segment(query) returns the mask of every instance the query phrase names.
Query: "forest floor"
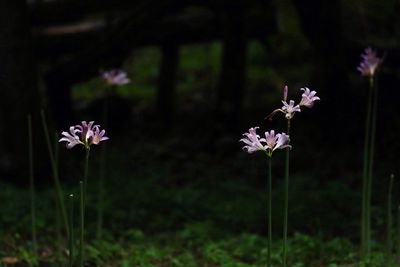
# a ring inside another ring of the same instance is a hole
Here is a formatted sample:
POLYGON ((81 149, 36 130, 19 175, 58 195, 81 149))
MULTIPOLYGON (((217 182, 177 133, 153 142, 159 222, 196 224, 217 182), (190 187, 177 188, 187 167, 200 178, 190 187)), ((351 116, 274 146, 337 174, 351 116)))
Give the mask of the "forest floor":
MULTIPOLYGON (((87 266, 181 266, 236 267, 265 266, 267 257, 267 239, 265 158, 261 155, 249 155, 241 151, 237 138, 227 137, 216 141, 218 150, 209 145, 204 149, 207 141, 194 138, 184 139, 174 134, 156 140, 151 136, 125 135, 107 144, 107 170, 104 209, 104 223, 101 240, 96 237, 98 175, 100 147, 93 148, 89 174, 86 234, 87 245, 85 251, 87 266)), ((359 210, 360 194, 353 184, 360 177, 352 176, 335 179, 317 179, 315 173, 292 171, 289 203, 289 239, 288 262, 290 267, 309 267, 364 266, 358 264, 359 210)), ((50 177, 37 186, 36 197, 38 244, 38 258, 32 254, 30 205, 29 188, 8 183, 0 183, 0 257, 5 267, 7 261, 17 260, 21 266, 29 266, 23 263, 41 261, 43 266, 64 266, 67 258, 67 242, 57 216, 52 178, 50 177)), ((282 192, 282 156, 277 156, 274 168, 273 195, 273 245, 272 252, 273 266, 281 265, 283 205, 282 192)), ((63 182, 64 195, 78 192, 77 179, 82 171, 82 164, 72 158, 84 152, 77 149, 73 152, 61 149, 61 178, 63 182)), ((385 260, 384 248, 385 214, 379 201, 373 208, 373 262, 371 266, 389 266, 385 260)), ((78 227, 78 216, 76 212, 74 225, 78 227)))

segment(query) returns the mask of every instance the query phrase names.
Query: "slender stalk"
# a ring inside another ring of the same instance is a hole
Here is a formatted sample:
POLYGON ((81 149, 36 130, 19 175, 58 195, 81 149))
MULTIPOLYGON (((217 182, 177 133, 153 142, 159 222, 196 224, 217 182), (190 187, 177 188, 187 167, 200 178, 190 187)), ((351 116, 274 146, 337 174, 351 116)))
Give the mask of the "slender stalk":
MULTIPOLYGON (((289 165, 290 147, 286 148, 285 168, 284 189, 284 212, 283 233, 283 267, 287 267, 287 249, 288 217, 288 209, 289 187, 289 165)), ((290 120, 287 120, 287 133, 290 137, 290 120)))
POLYGON ((386 237, 387 245, 386 243, 387 249, 387 258, 388 262, 390 262, 392 257, 392 193, 394 176, 395 175, 391 174, 389 184, 387 204, 387 239, 386 237))
POLYGON ((47 125, 45 117, 44 112, 45 111, 41 110, 41 115, 43 128, 45 135, 46 142, 49 154, 50 160, 50 161, 52 168, 53 176, 55 184, 57 196, 58 196, 58 200, 61 210, 62 218, 63 220, 66 233, 69 235, 69 231, 67 215, 65 204, 63 197, 62 198, 63 194, 61 186, 59 179, 59 175, 56 162, 51 144, 47 125))
POLYGON ((367 255, 369 258, 371 247, 370 249, 371 237, 371 197, 373 172, 374 154, 375 145, 376 123, 377 104, 378 96, 378 87, 374 88, 374 80, 372 76, 370 80, 370 85, 373 91, 373 97, 371 125, 370 146, 368 164, 368 172, 367 195, 367 229, 366 233, 367 245, 367 255))
POLYGON ((397 209, 397 242, 396 246, 397 244, 396 250, 397 256, 397 260, 400 260, 400 206, 398 206, 397 209))
POLYGON ((85 213, 85 209, 87 200, 86 195, 87 191, 88 171, 88 167, 90 151, 90 148, 87 148, 86 151, 85 159, 84 174, 84 180, 80 182, 80 200, 81 198, 80 205, 80 214, 81 218, 80 225, 80 267, 84 267, 84 233, 85 213))
POLYGON ((58 143, 59 137, 57 131, 54 135, 54 154, 55 164, 58 171, 59 169, 59 141, 58 143))
POLYGON ((79 251, 80 249, 79 257, 80 267, 83 267, 84 265, 84 182, 82 181, 80 181, 80 230, 79 232, 80 236, 79 251))
POLYGON ((32 226, 31 224, 32 230, 32 244, 33 256, 34 254, 37 258, 37 250, 38 248, 37 243, 36 222, 36 216, 35 197, 34 176, 34 167, 33 146, 32 121, 31 115, 28 115, 28 146, 29 168, 30 189, 31 207, 31 220, 32 226))
POLYGON ((61 222, 61 214, 59 204, 57 200, 57 198, 55 195, 56 199, 55 204, 56 226, 56 230, 57 248, 57 254, 56 254, 58 258, 61 258, 62 252, 62 245, 61 222))
MULTIPOLYGON (((102 147, 100 158, 100 173, 98 183, 98 196, 97 201, 98 199, 97 220, 97 225, 96 236, 97 240, 100 240, 102 236, 103 217, 104 203, 104 184, 106 177, 106 150, 107 144, 105 143, 102 147)), ((108 96, 106 96, 104 100, 103 107, 103 124, 106 129, 108 122, 108 96)))
POLYGON ((98 183, 98 194, 97 201, 98 199, 97 208, 97 222, 96 237, 99 241, 100 240, 102 236, 103 217, 104 203, 104 186, 106 167, 106 144, 104 144, 101 151, 100 160, 100 173, 98 183))
MULTIPOLYGON (((63 248, 62 247, 62 232, 61 228, 62 228, 61 220, 62 214, 61 216, 60 206, 57 200, 57 195, 55 196, 56 200, 56 211, 55 209, 56 215, 56 234, 58 246, 57 247, 58 257, 62 258, 61 257, 63 248)), ((55 133, 53 143, 54 141, 54 154, 55 164, 57 172, 57 175, 59 175, 59 155, 58 142, 59 138, 57 133, 55 133)))
POLYGON ((87 192, 88 176, 88 166, 89 162, 90 148, 87 148, 86 151, 85 157, 84 174, 84 178, 83 182, 84 190, 83 198, 85 207, 86 207, 86 196, 87 192))
POLYGON ((74 241, 73 228, 74 230, 73 224, 74 206, 74 195, 70 193, 69 198, 70 209, 69 224, 70 229, 69 231, 70 235, 69 236, 69 261, 68 265, 69 267, 73 267, 74 253, 74 241))
POLYGON ((268 253, 267 257, 268 257, 267 267, 271 267, 271 259, 272 239, 272 156, 270 156, 268 162, 268 253))
POLYGON ((361 227, 361 257, 365 259, 367 256, 367 249, 369 241, 367 238, 368 232, 368 211, 367 213, 368 205, 368 177, 369 165, 370 144, 371 122, 372 105, 373 93, 373 87, 370 85, 369 90, 367 108, 367 112, 365 126, 365 138, 364 143, 363 164, 362 199, 362 204, 361 227))

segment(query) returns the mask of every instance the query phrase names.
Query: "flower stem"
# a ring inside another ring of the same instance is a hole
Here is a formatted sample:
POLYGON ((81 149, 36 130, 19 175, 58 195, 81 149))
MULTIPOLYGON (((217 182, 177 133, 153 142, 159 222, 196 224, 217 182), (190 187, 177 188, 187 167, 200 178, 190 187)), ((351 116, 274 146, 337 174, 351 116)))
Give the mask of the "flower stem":
POLYGON ((84 177, 83 181, 84 182, 80 181, 80 194, 81 198, 80 205, 80 215, 81 219, 80 224, 80 267, 84 267, 84 232, 85 214, 85 210, 87 198, 86 196, 87 192, 88 174, 89 157, 90 153, 90 148, 87 148, 86 151, 85 158, 84 173, 84 177))
POLYGON ((395 175, 391 174, 389 184, 388 194, 387 205, 387 239, 386 237, 387 245, 386 243, 387 249, 387 257, 388 263, 390 263, 392 256, 392 209, 392 193, 394 176, 395 175))
POLYGON ((79 251, 80 249, 79 258, 79 262, 80 262, 79 266, 82 267, 84 266, 84 182, 82 181, 80 181, 80 230, 79 232, 80 236, 79 251))
POLYGON ((57 196, 58 202, 61 209, 61 213, 66 233, 69 235, 69 231, 67 215, 66 211, 65 204, 63 197, 63 193, 61 187, 61 185, 59 179, 59 174, 56 162, 50 140, 50 138, 44 112, 42 109, 41 112, 42 124, 45 135, 46 142, 49 154, 51 166, 52 166, 53 177, 54 179, 57 196))
MULTIPOLYGON (((55 196, 56 200, 55 202, 56 206, 56 229, 57 245, 58 243, 57 250, 57 255, 60 259, 62 257, 63 251, 62 228, 61 217, 62 217, 61 213, 60 206, 57 200, 57 195, 55 196)), ((58 142, 59 138, 57 133, 55 133, 54 144, 54 156, 55 164, 57 172, 58 174, 59 168, 59 155, 58 142)))
POLYGON ((69 262, 68 266, 71 267, 73 267, 74 253, 74 245, 73 224, 74 206, 74 195, 70 193, 69 198, 70 209, 69 224, 70 229, 69 231, 70 235, 69 236, 69 262))
POLYGON ((83 182, 84 192, 83 197, 84 203, 84 207, 86 207, 86 196, 87 192, 88 176, 88 168, 89 162, 90 148, 87 148, 86 151, 85 157, 84 174, 84 178, 83 182))
POLYGON ((34 176, 34 169, 33 148, 32 126, 32 119, 30 114, 29 113, 27 120, 28 118, 28 146, 29 168, 30 188, 31 208, 31 220, 32 226, 31 224, 32 230, 32 244, 33 256, 34 254, 37 258, 37 247, 38 249, 37 243, 36 222, 36 218, 35 197, 34 176))
MULTIPOLYGON (((287 267, 287 249, 288 217, 288 209, 289 179, 289 165, 290 147, 286 148, 285 167, 284 189, 284 212, 283 233, 283 267, 287 267)), ((287 133, 290 137, 290 120, 287 120, 287 133)))
MULTIPOLYGON (((98 199, 97 220, 97 227, 96 236, 97 240, 100 240, 102 235, 103 216, 104 194, 104 184, 106 173, 106 144, 107 146, 106 142, 102 147, 100 158, 100 173, 98 183, 98 196, 97 201, 98 199)), ((107 127, 108 121, 108 95, 107 95, 104 100, 103 107, 103 123, 104 127, 107 127)))
POLYGON ((61 212, 58 201, 57 200, 57 196, 55 196, 56 201, 55 202, 55 211, 56 227, 56 231, 57 249, 56 254, 58 258, 62 258, 61 257, 63 253, 62 251, 63 249, 62 234, 61 214, 61 212))
POLYGON ((367 106, 367 112, 365 126, 365 138, 364 142, 363 165, 363 169, 362 192, 362 201, 361 224, 361 256, 364 260, 367 256, 367 249, 368 245, 367 244, 369 241, 367 237, 368 233, 368 201, 368 177, 369 165, 370 144, 371 122, 372 104, 373 92, 373 88, 371 83, 370 83, 367 106))
POLYGON ((397 259, 400 259, 400 206, 398 206, 397 209, 397 228, 396 226, 397 230, 396 232, 397 236, 396 249, 397 259))
POLYGON ((367 225, 366 229, 367 229, 366 233, 367 245, 367 255, 369 258, 371 247, 370 249, 371 237, 371 213, 372 183, 373 173, 374 153, 375 145, 376 123, 377 104, 378 94, 378 89, 375 85, 374 89, 374 81, 373 76, 370 80, 370 85, 373 91, 373 96, 371 126, 370 143, 369 141, 370 147, 369 152, 368 167, 367 200, 367 225))
POLYGON ((100 157, 100 173, 98 183, 98 196, 97 201, 98 199, 97 208, 97 222, 96 237, 99 241, 100 240, 102 236, 103 215, 104 195, 104 190, 105 172, 106 167, 105 169, 106 162, 105 164, 106 150, 106 144, 104 144, 102 148, 101 154, 100 157))
POLYGON ((271 267, 271 259, 272 239, 272 158, 270 155, 268 162, 268 253, 267 257, 268 257, 267 267, 271 267))

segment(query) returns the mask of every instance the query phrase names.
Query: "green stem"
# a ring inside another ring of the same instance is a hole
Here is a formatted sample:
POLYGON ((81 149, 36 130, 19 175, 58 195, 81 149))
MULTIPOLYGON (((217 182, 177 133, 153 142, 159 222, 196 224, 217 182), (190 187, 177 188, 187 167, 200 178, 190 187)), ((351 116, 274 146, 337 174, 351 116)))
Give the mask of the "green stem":
MULTIPOLYGON (((62 258, 61 257, 63 253, 62 250, 63 250, 62 239, 62 232, 61 227, 62 229, 61 218, 62 214, 61 216, 60 206, 57 200, 57 195, 55 196, 56 200, 56 233, 58 246, 57 247, 58 257, 62 258)), ((58 142, 59 138, 57 133, 55 133, 54 138, 54 156, 57 173, 59 176, 59 155, 58 142)))
POLYGON ((60 258, 61 258, 63 247, 62 249, 62 245, 61 222, 61 217, 59 204, 57 200, 57 198, 55 195, 56 199, 55 204, 56 226, 56 230, 57 248, 57 257, 60 258))
POLYGON ((80 265, 78 266, 83 267, 84 265, 84 182, 82 181, 80 181, 80 232, 79 230, 80 237, 79 250, 80 248, 79 259, 80 265))
POLYGON ((397 255, 397 259, 400 260, 400 206, 398 206, 397 209, 397 242, 396 246, 397 244, 396 251, 397 255))
POLYGON ((105 179, 106 151, 106 144, 103 144, 100 157, 100 173, 98 183, 98 201, 97 206, 98 204, 97 215, 97 226, 96 237, 99 241, 100 240, 102 236, 103 215, 104 197, 104 183, 105 179))
POLYGON ((73 267, 74 251, 74 245, 73 224, 74 206, 74 195, 72 194, 69 195, 70 208, 69 225, 70 229, 69 234, 70 232, 69 239, 69 262, 68 266, 71 267, 73 267))
POLYGON ((369 257, 371 248, 370 249, 371 237, 371 209, 372 187, 373 169, 375 144, 376 124, 377 102, 378 98, 378 87, 374 88, 374 82, 373 77, 370 80, 370 85, 374 93, 373 96, 373 101, 372 112, 371 125, 370 144, 368 164, 368 172, 367 195, 367 225, 366 229, 367 229, 366 233, 367 245, 367 257, 369 257))
POLYGON ((88 173, 89 158, 90 152, 90 148, 86 149, 85 159, 84 172, 84 176, 83 183, 81 180, 80 185, 80 194, 81 198, 80 207, 81 222, 80 227, 80 267, 84 267, 84 232, 85 214, 85 210, 87 199, 86 195, 87 193, 88 173))
POLYGON ((368 97, 367 112, 365 126, 365 138, 364 143, 363 164, 362 199, 361 226, 361 256, 364 260, 367 255, 367 249, 369 240, 367 239, 368 227, 368 222, 367 224, 368 216, 368 211, 367 213, 368 205, 368 174, 369 168, 368 164, 369 157, 371 125, 372 102, 373 96, 373 87, 371 83, 370 84, 368 97))
MULTIPOLYGON (((287 267, 287 251, 288 221, 288 209, 289 187, 289 165, 290 147, 286 148, 285 168, 284 189, 284 212, 283 233, 283 267, 287 267)), ((287 133, 290 137, 290 120, 288 120, 287 125, 287 133)))
POLYGON ((392 193, 394 176, 393 173, 390 177, 388 193, 387 212, 387 258, 388 262, 390 262, 392 257, 392 211, 392 193))
MULTIPOLYGON (((104 201, 104 184, 106 176, 106 142, 102 147, 100 158, 100 173, 98 183, 98 196, 97 223, 97 227, 96 236, 97 240, 100 240, 102 236, 103 217, 104 201)), ((103 124, 106 129, 108 122, 108 96, 106 96, 104 100, 103 107, 103 124)))
POLYGON ((54 135, 54 157, 57 171, 58 169, 59 171, 59 140, 58 142, 59 138, 57 131, 54 135))
POLYGON ((33 143, 32 124, 32 120, 31 115, 28 115, 28 147, 29 167, 30 189, 31 207, 32 239, 32 244, 33 256, 34 254, 37 258, 37 247, 38 249, 37 243, 36 222, 35 196, 34 177, 34 169, 33 148, 33 143))
POLYGON ((84 178, 83 182, 84 190, 83 198, 84 202, 84 207, 86 207, 86 197, 87 193, 88 175, 88 168, 89 162, 90 148, 87 148, 86 151, 85 157, 84 174, 84 178))
POLYGON ((270 156, 268 162, 268 256, 267 254, 268 260, 267 267, 271 267, 271 260, 272 240, 272 156, 270 156))
POLYGON ((65 232, 66 230, 67 235, 69 235, 69 231, 67 215, 65 204, 63 197, 63 193, 61 187, 59 179, 59 175, 57 166, 55 158, 53 152, 51 144, 47 125, 45 117, 44 112, 45 111, 41 110, 41 115, 43 128, 45 135, 46 142, 49 154, 51 166, 52 166, 53 177, 55 183, 56 191, 58 198, 59 205, 61 209, 63 222, 64 222, 65 232))

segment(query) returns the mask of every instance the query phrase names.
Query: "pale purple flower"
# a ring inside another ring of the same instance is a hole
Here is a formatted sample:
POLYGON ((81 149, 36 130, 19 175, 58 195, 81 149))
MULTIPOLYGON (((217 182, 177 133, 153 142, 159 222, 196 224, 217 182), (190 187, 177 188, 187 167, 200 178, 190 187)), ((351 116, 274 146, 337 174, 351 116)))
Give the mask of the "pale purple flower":
POLYGON ((274 150, 279 149, 287 148, 287 147, 291 148, 291 146, 289 144, 289 136, 284 133, 278 134, 275 135, 275 131, 273 130, 269 131, 271 132, 265 132, 265 139, 261 139, 261 141, 263 141, 267 144, 266 148, 270 151, 268 151, 270 156, 274 150))
POLYGON ((243 148, 243 150, 249 153, 253 153, 257 151, 266 151, 266 148, 262 145, 260 141, 260 137, 256 132, 256 131, 259 127, 250 128, 248 132, 243 134, 246 137, 239 140, 240 141, 246 144, 245 145, 243 148))
POLYGON ((90 121, 88 124, 86 121, 82 121, 81 124, 82 125, 76 125, 77 130, 80 134, 81 136, 81 140, 85 140, 85 142, 93 135, 92 126, 93 128, 94 121, 90 121))
POLYGON ((282 101, 283 105, 283 106, 281 109, 284 114, 285 112, 285 116, 288 120, 292 119, 296 111, 297 112, 301 112, 300 106, 299 105, 295 105, 295 103, 292 99, 291 101, 290 99, 289 104, 285 101, 282 101))
POLYGON ((320 98, 316 96, 315 96, 317 92, 315 91, 310 91, 310 89, 306 87, 304 88, 299 89, 303 91, 302 98, 300 103, 299 106, 305 106, 309 108, 313 107, 314 103, 314 101, 319 100, 320 100, 320 98))
POLYGON ((280 148, 278 149, 288 148, 286 147, 291 148, 291 145, 289 145, 290 139, 289 135, 286 135, 288 134, 282 132, 281 134, 277 134, 278 139, 276 144, 274 150, 280 148))
POLYGON ((101 126, 97 125, 93 127, 93 135, 91 137, 90 143, 93 144, 97 145, 98 144, 102 141, 108 140, 109 138, 105 136, 105 131, 104 129, 100 131, 100 127, 101 126))
POLYGON ((360 71, 362 76, 370 76, 370 77, 374 76, 376 70, 382 62, 382 58, 377 57, 376 52, 372 49, 369 47, 365 49, 364 54, 361 54, 362 60, 360 64, 357 68, 358 71, 360 71))
POLYGON ((121 70, 113 69, 111 70, 105 71, 101 71, 101 76, 108 84, 113 85, 124 85, 129 83, 130 81, 131 80, 127 77, 127 73, 121 70))
POLYGON ((62 132, 63 137, 58 141, 60 142, 67 141, 67 148, 71 148, 78 144, 84 145, 86 149, 90 149, 91 144, 98 145, 102 141, 108 140, 109 138, 105 136, 105 130, 100 130, 100 125, 94 125, 94 121, 90 121, 88 124, 86 121, 82 121, 80 125, 70 126, 70 133, 66 132, 62 132))
POLYGON ((283 101, 287 101, 288 90, 288 86, 286 85, 285 85, 283 90, 284 92, 283 97, 283 101))
POLYGON ((264 133, 265 138, 261 138, 257 135, 256 130, 260 127, 253 127, 255 128, 250 128, 248 132, 244 134, 245 138, 240 139, 241 142, 245 143, 243 150, 249 153, 253 153, 257 151, 265 151, 268 156, 272 156, 272 152, 278 149, 282 149, 288 147, 292 147, 288 144, 289 142, 289 136, 284 133, 278 134, 275 135, 275 130, 268 131, 264 133))
POLYGON ((63 141, 67 142, 66 146, 69 150, 70 149, 73 147, 78 144, 82 144, 83 146, 83 142, 82 142, 77 134, 79 131, 77 128, 76 130, 74 126, 71 126, 69 129, 69 133, 64 131, 61 133, 63 136, 59 141, 59 142, 63 142, 63 141))

